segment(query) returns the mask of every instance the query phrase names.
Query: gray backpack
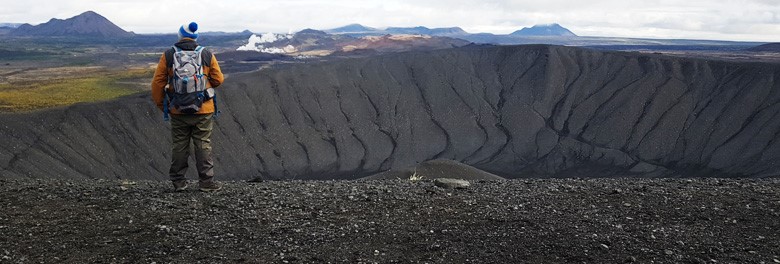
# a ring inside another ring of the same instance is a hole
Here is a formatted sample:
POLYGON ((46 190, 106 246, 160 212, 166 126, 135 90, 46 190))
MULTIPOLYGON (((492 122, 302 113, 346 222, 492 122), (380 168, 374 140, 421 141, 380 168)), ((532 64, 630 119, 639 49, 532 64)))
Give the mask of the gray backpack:
MULTIPOLYGON (((173 74, 169 79, 169 89, 165 95, 170 98, 170 104, 181 113, 186 114, 193 114, 199 112, 204 102, 214 97, 214 91, 212 88, 206 89, 206 78, 203 73, 201 54, 203 49, 202 45, 191 51, 183 50, 175 46, 174 47, 172 70, 173 74)), ((168 109, 165 110, 167 116, 168 109)))

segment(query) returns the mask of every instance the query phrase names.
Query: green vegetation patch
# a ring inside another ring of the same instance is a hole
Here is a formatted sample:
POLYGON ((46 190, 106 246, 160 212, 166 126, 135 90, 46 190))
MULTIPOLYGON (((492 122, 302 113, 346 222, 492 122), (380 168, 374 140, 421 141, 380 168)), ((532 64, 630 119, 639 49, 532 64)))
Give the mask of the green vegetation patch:
POLYGON ((83 102, 93 102, 107 100, 143 91, 138 85, 127 85, 128 80, 138 81, 139 85, 144 80, 151 80, 152 70, 133 70, 121 73, 116 73, 92 76, 86 76, 64 79, 60 79, 43 82, 0 83, 0 112, 20 112, 52 107, 65 106, 83 102))
POLYGON ((29 60, 40 60, 49 59, 55 57, 60 57, 66 53, 58 52, 60 53, 31 50, 16 50, 0 49, 0 58, 3 58, 4 61, 29 60))

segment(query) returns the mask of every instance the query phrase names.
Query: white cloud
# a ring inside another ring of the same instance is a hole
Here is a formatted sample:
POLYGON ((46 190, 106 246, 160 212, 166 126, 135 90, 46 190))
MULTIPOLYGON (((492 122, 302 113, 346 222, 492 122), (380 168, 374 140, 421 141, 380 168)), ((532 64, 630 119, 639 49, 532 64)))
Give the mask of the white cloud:
POLYGON ((29 0, 25 1, 1 0, 3 7, 0 11, 0 22, 20 22, 43 23, 52 17, 67 18, 87 10, 93 10, 105 16, 124 29, 142 33, 173 33, 182 24, 192 21, 199 22, 203 31, 240 31, 247 29, 257 32, 287 32, 290 28, 296 31, 306 28, 326 29, 353 23, 359 23, 374 27, 401 26, 418 26, 439 27, 460 26, 470 32, 509 33, 523 27, 544 23, 558 23, 581 35, 663 38, 694 38, 738 40, 780 41, 780 3, 776 0, 548 0, 452 0, 448 1, 430 0, 366 0, 326 1, 304 0, 270 1, 232 0, 208 2, 189 7, 187 12, 180 12, 181 1, 171 0, 92 0, 58 1, 29 0))

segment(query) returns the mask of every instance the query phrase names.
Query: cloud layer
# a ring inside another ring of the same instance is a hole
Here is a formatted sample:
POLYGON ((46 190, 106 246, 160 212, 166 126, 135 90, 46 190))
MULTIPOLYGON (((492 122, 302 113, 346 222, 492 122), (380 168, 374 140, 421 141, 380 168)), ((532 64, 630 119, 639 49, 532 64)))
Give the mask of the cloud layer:
POLYGON ((353 23, 359 23, 374 27, 401 26, 415 26, 442 27, 459 26, 472 33, 483 32, 506 34, 523 27, 545 23, 559 23, 581 36, 604 36, 658 38, 718 39, 727 40, 780 41, 780 4, 775 0, 598 0, 582 1, 560 0, 485 0, 481 1, 467 0, 436 1, 430 0, 371 0, 319 1, 309 0, 263 1, 235 0, 204 2, 201 6, 187 7, 187 12, 181 12, 181 1, 167 0, 123 0, 101 1, 97 0, 59 1, 28 0, 24 1, 6 1, 0 11, 0 22, 26 22, 35 24, 45 22, 52 17, 67 18, 88 10, 93 10, 105 16, 124 29, 141 33, 173 33, 180 25, 189 21, 197 21, 205 31, 240 31, 246 29, 256 32, 285 32, 308 28, 327 29, 353 23))

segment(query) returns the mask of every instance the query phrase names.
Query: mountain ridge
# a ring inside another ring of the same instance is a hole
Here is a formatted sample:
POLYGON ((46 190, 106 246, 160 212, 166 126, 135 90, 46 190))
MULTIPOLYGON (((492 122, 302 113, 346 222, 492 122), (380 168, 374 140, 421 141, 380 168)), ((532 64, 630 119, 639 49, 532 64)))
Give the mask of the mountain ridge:
MULTIPOLYGON (((388 27, 384 29, 379 29, 365 26, 356 23, 332 29, 322 30, 333 34, 417 34, 437 36, 461 36, 486 34, 498 36, 503 36, 490 33, 469 33, 459 27, 429 28, 425 26, 405 27, 388 27)), ((540 24, 523 28, 507 35, 508 36, 561 36, 565 37, 578 36, 569 30, 556 23, 551 24, 540 24)))

